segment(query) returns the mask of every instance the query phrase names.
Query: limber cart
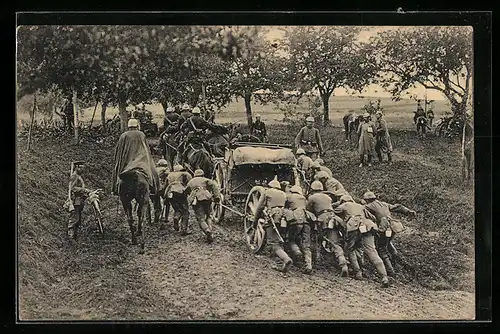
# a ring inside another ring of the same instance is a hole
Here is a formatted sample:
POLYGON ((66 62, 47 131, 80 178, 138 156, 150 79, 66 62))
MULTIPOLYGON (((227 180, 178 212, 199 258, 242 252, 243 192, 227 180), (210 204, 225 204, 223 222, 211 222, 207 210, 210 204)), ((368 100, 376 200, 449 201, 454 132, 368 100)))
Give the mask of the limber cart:
POLYGON ((265 231, 260 220, 254 225, 255 214, 257 205, 269 182, 276 176, 279 182, 287 181, 292 185, 302 185, 302 178, 296 166, 296 159, 290 145, 243 142, 235 142, 227 149, 224 158, 215 158, 213 178, 221 188, 221 205, 215 203, 213 208, 216 221, 223 221, 226 209, 236 213, 243 218, 244 233, 248 247, 255 253, 261 251, 265 245, 265 231))

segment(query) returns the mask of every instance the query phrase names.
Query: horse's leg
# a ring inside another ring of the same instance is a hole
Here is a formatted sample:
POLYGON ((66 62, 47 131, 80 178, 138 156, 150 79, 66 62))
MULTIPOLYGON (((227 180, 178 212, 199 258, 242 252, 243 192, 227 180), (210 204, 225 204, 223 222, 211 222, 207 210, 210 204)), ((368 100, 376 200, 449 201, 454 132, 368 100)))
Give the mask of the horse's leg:
POLYGON ((132 245, 136 245, 137 241, 135 232, 136 232, 133 219, 133 211, 132 204, 130 198, 127 198, 127 196, 120 196, 121 201, 125 212, 126 214, 131 234, 131 241, 132 245))
POLYGON ((151 197, 151 201, 153 202, 154 216, 154 224, 157 225, 159 224, 160 217, 162 212, 161 201, 161 199, 159 195, 154 195, 152 196, 151 197))
POLYGON ((138 227, 137 229, 138 241, 141 249, 140 249, 139 253, 142 254, 144 253, 144 235, 143 226, 144 212, 147 208, 147 204, 146 200, 141 200, 137 202, 139 202, 137 215, 138 213, 138 227))

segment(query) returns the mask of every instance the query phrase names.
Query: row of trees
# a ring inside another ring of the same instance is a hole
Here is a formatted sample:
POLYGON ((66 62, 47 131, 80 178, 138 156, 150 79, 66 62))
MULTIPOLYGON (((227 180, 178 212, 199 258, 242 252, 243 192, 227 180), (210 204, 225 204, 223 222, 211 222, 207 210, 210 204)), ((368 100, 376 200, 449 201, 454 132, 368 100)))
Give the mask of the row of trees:
MULTIPOLYGON (((286 92, 297 92, 291 97, 300 98, 305 92, 318 91, 323 103, 323 121, 329 122, 329 100, 337 87, 358 92, 371 83, 379 83, 398 98, 416 85, 440 91, 449 101, 454 114, 463 116, 470 98, 472 69, 472 30, 465 27, 415 27, 384 31, 363 42, 361 37, 367 30, 361 27, 288 27, 283 29, 283 38, 274 43, 265 38, 269 28, 263 27, 231 26, 23 26, 18 28, 17 43, 18 98, 36 91, 46 91, 55 86, 70 101, 74 91, 80 100, 92 103, 101 102, 104 116, 106 106, 118 106, 123 131, 128 121, 126 106, 132 104, 159 102, 164 106, 186 102, 194 105, 203 103, 204 109, 214 111, 228 104, 235 97, 244 99, 249 124, 252 120, 251 100, 255 98, 263 102, 291 98, 286 92), (266 94, 254 94, 264 90, 266 94)), ((67 107, 65 114, 69 126, 73 118, 72 107, 67 107)))

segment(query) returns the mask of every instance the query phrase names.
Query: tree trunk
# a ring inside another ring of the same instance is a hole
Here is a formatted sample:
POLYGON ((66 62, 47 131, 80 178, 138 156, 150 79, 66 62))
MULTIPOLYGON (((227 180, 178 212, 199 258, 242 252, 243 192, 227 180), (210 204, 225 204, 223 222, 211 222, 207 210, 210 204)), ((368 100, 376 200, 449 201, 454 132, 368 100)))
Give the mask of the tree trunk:
POLYGON ((119 96, 119 102, 118 104, 119 110, 120 124, 121 132, 123 132, 127 131, 128 125, 128 116, 129 118, 126 108, 126 101, 125 97, 121 96, 120 98, 119 96))
POLYGON ((74 118, 73 111, 73 106, 71 102, 71 98, 67 97, 67 102, 65 106, 64 107, 64 116, 65 126, 68 133, 69 134, 72 132, 73 128, 73 122, 74 118))
POLYGON ((101 122, 103 131, 105 132, 106 128, 106 116, 107 102, 105 101, 103 101, 101 108, 101 122))
POLYGON ((329 100, 330 94, 325 93, 320 95, 323 103, 323 125, 327 125, 330 121, 329 116, 329 100))
POLYGON ((246 93, 244 97, 246 111, 247 121, 249 129, 251 129, 253 123, 251 105, 251 95, 250 93, 246 93))
POLYGON ((74 117, 74 135, 75 143, 78 144, 79 142, 79 114, 77 102, 77 94, 76 89, 73 89, 73 96, 72 101, 74 117))

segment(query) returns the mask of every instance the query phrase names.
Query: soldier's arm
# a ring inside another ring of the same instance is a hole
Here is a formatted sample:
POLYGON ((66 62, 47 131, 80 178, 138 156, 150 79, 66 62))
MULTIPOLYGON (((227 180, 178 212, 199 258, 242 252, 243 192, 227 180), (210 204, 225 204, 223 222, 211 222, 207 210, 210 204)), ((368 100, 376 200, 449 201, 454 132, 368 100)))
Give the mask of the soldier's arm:
POLYGON ((313 201, 312 202, 309 198, 307 201, 306 208, 307 211, 314 212, 314 208, 313 201))
POLYGON ((390 204, 386 203, 388 206, 390 211, 393 212, 409 215, 414 215, 415 213, 416 212, 408 208, 401 204, 390 204))
POLYGON ((319 148, 321 152, 324 152, 324 148, 323 145, 319 131, 319 130, 316 129, 316 136, 319 148))
POLYGON ((302 137, 303 128, 302 128, 297 135, 295 139, 295 144, 296 148, 299 148, 300 146, 301 137, 302 137))
POLYGON ((337 202, 332 203, 332 208, 334 209, 341 205, 341 202, 339 201, 335 201, 337 202))
POLYGON ((366 218, 371 220, 375 222, 377 221, 376 217, 368 210, 367 210, 365 206, 364 210, 366 218))
POLYGON ((208 187, 211 191, 213 195, 214 199, 219 200, 221 196, 219 187, 217 183, 215 181, 208 179, 207 182, 207 189, 208 187))

